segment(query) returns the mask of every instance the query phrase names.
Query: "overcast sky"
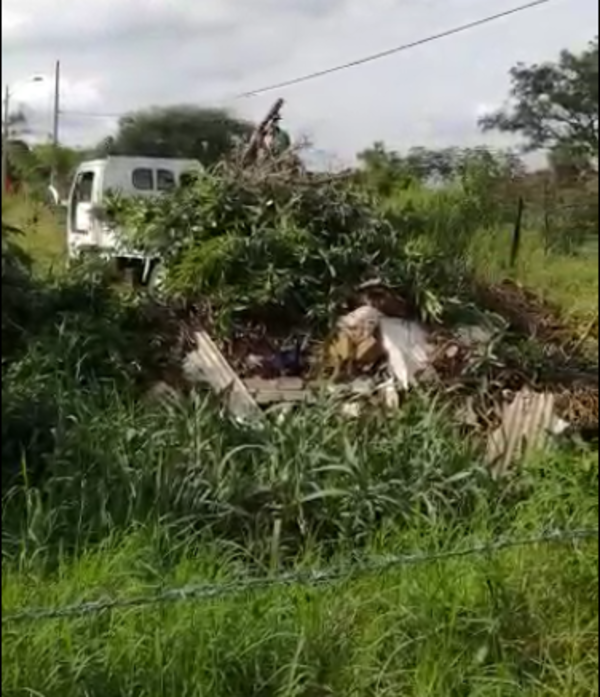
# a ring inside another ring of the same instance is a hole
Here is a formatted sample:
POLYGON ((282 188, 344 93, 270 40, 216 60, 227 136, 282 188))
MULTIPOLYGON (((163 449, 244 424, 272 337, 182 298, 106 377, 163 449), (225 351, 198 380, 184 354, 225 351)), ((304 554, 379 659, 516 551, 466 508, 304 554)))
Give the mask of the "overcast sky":
POLYGON ((341 63, 521 5, 524 0, 95 0, 2 0, 2 82, 13 88, 13 104, 21 103, 36 111, 34 126, 39 138, 50 132, 53 67, 57 58, 62 64, 62 139, 73 144, 85 144, 110 133, 116 122, 110 115, 150 105, 181 103, 231 107, 244 116, 256 118, 264 113, 277 95, 285 98, 284 124, 296 135, 308 136, 330 164, 346 162, 357 152, 379 139, 400 150, 416 145, 436 146, 471 145, 485 141, 500 145, 498 138, 479 134, 476 123, 479 112, 502 103, 509 90, 509 68, 518 61, 533 62, 554 58, 562 48, 582 49, 598 31, 598 3, 594 0, 560 0, 466 33, 379 61, 272 93, 248 99, 236 98, 239 93, 341 63), (32 75, 47 75, 45 82, 29 83, 32 75))

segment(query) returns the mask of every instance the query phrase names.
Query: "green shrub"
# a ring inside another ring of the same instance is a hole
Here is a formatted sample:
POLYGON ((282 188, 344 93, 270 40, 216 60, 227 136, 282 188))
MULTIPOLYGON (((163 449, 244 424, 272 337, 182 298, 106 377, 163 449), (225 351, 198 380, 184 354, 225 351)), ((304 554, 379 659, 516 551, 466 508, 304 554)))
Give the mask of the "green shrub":
MULTIPOLYGON (((268 324, 309 324, 316 330, 329 327, 346 305, 361 282, 377 278, 402 292, 425 318, 438 318, 451 288, 454 293, 461 287, 461 265, 454 259, 449 260, 442 249, 424 254, 414 240, 428 228, 430 217, 419 217, 419 211, 405 211, 392 219, 369 196, 338 180, 320 184, 307 177, 290 179, 282 175, 242 172, 224 167, 199 177, 196 183, 155 200, 111 197, 105 214, 120 225, 126 243, 162 259, 167 269, 167 288, 172 294, 206 306, 222 328, 230 328, 237 321, 258 321, 268 324)), ((449 234, 458 226, 452 222, 446 227, 449 234)))

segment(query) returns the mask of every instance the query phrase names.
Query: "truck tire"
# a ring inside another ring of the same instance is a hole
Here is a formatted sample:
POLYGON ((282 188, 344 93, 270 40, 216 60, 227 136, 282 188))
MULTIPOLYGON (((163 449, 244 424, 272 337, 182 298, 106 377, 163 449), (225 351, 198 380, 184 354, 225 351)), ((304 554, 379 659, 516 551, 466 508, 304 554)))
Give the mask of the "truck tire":
POLYGON ((164 301, 166 297, 165 287, 166 267, 160 262, 155 262, 148 278, 147 286, 150 296, 157 301, 164 301))

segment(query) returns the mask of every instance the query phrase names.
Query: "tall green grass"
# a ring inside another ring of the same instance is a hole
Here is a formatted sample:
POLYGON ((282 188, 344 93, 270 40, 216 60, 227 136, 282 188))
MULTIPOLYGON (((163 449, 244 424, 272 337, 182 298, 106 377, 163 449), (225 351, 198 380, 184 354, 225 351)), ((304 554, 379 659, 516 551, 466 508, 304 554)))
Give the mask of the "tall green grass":
MULTIPOLYGON (((328 588, 312 589, 299 585, 284 589, 250 592, 219 600, 178 603, 61 620, 42 621, 3 627, 3 695, 42 694, 48 697, 94 696, 220 695, 299 695, 414 696, 480 695, 591 696, 597 694, 598 563, 596 543, 578 543, 574 546, 542 546, 465 559, 425 564, 341 582, 328 588)), ((246 551, 224 539, 183 537, 167 525, 159 522, 131 529, 117 529, 100 544, 87 547, 74 557, 66 553, 51 570, 43 550, 3 561, 3 613, 29 606, 55 606, 108 596, 125 598, 154 593, 161 589, 210 582, 224 583, 250 572, 246 551)), ((528 466, 532 494, 510 509, 499 500, 485 501, 467 521, 436 523, 415 516, 410 527, 374 529, 362 552, 367 555, 418 550, 439 551, 498 535, 519 535, 541 527, 593 525, 597 515, 595 462, 592 456, 574 465, 572 458, 558 455, 528 466)), ((293 562, 296 570, 319 567, 348 558, 349 550, 340 549, 334 557, 316 543, 306 547, 293 562)))
MULTIPOLYGON (((58 408, 47 421, 39 420, 37 432, 26 431, 29 442, 44 448, 14 464, 13 486, 5 494, 3 529, 5 553, 16 554, 33 539, 35 548, 78 550, 123 528, 159 521, 234 541, 255 557, 281 563, 315 541, 333 548, 361 546, 374 530, 409 525, 416 516, 435 521, 471 513, 480 499, 495 489, 484 468, 477 466, 477 446, 459 437, 440 405, 430 404, 417 397, 394 417, 371 415, 360 422, 349 422, 332 407, 306 408, 282 422, 274 418, 259 430, 234 425, 210 402, 199 397, 169 409, 136 403, 130 395, 96 385, 91 392, 63 385, 54 395, 58 408)), ((11 427, 5 439, 22 437, 23 410, 12 411, 13 399, 19 407, 23 396, 8 390, 4 411, 11 427)))
MULTIPOLYGON (((529 464, 500 486, 489 480, 475 445, 460 435, 439 402, 414 394, 396 416, 347 422, 329 405, 303 409, 283 420, 274 417, 261 429, 239 427, 202 395, 165 406, 137 399, 126 373, 118 384, 110 374, 128 354, 96 354, 82 371, 64 369, 86 362, 87 344, 70 344, 69 332, 62 331, 72 358, 57 371, 51 360, 36 361, 34 352, 12 364, 3 410, 53 391, 55 409, 33 424, 17 477, 3 497, 3 614, 29 607, 55 606, 108 597, 129 598, 191 583, 226 583, 241 576, 317 568, 388 553, 437 552, 503 536, 521 536, 551 529, 595 526, 598 517, 596 453, 568 447, 529 464), (25 360, 34 360, 25 374, 15 369, 25 360), (37 448, 37 468, 30 468, 32 447, 37 448)), ((570 547, 544 546, 389 571, 319 589, 292 587, 197 603, 191 602, 58 620, 4 626, 2 695, 88 696, 191 695, 357 695, 592 695, 597 693, 597 554, 590 543, 570 547)), ((61 344, 48 343, 42 331, 41 344, 61 355, 61 344)), ((9 428, 2 436, 19 440, 21 432, 9 428)), ((106 332, 101 315, 90 328, 106 332)))
MULTIPOLYGON (((460 435, 439 404, 414 394, 396 416, 349 423, 327 404, 270 421, 260 430, 233 425, 214 403, 199 396, 167 406, 135 400, 131 382, 109 380, 113 357, 100 354, 84 372, 52 372, 51 362, 37 363, 30 375, 55 389, 57 408, 49 421, 37 421, 38 469, 31 471, 27 455, 21 459, 21 475, 3 497, 3 613, 109 597, 128 598, 193 583, 226 583, 241 576, 317 568, 375 555, 428 551, 433 553, 503 536, 520 536, 550 529, 594 526, 598 516, 596 453, 565 447, 517 471, 513 479, 498 487, 481 467, 478 448, 460 435)), ((390 571, 319 589, 295 587, 198 603, 193 602, 3 627, 3 694, 82 695, 303 695, 592 695, 597 693, 597 554, 589 543, 568 547, 544 546, 390 571)), ((24 395, 9 390, 7 407, 24 395)), ((19 438, 19 431, 9 430, 4 437, 19 438)))
MULTIPOLYGON (((541 231, 544 223, 534 216, 526 216, 521 247, 516 267, 511 269, 509 264, 514 226, 506 224, 506 205, 496 210, 486 207, 485 200, 469 194, 462 186, 456 185, 433 190, 416 186, 400 192, 385 203, 399 225, 415 232, 428 243, 430 249, 440 250, 456 262, 465 264, 481 279, 494 283, 512 277, 558 307, 568 321, 584 324, 598 317, 598 271, 597 228, 587 244, 578 246, 570 253, 562 252, 560 246, 549 247, 541 231)), ((569 236, 569 226, 564 222, 563 236, 569 236)), ((516 218, 516 203, 513 212, 516 218)))

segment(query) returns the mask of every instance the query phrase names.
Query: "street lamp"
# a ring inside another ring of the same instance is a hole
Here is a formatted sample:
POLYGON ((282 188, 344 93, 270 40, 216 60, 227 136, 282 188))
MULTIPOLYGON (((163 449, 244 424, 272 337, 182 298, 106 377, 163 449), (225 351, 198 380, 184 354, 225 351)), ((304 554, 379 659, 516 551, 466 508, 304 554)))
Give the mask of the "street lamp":
MULTIPOLYGON (((3 121, 2 146, 2 188, 3 192, 7 192, 8 188, 8 149, 9 139, 10 101, 14 92, 9 85, 6 85, 4 98, 3 121)), ((44 77, 40 75, 35 75, 25 82, 30 83, 44 82, 44 77)))

